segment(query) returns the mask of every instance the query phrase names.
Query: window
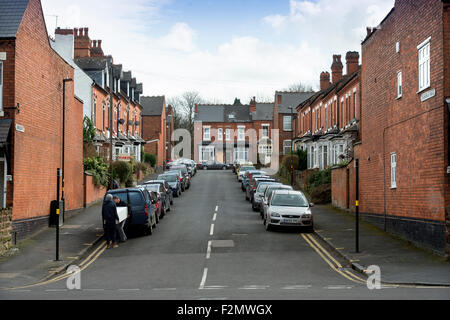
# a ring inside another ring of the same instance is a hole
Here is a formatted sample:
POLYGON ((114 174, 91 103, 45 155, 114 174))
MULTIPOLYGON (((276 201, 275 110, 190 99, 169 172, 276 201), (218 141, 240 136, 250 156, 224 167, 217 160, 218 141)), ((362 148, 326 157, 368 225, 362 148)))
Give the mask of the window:
POLYGON ((214 147, 200 147, 200 161, 210 161, 214 160, 214 147))
POLYGON ((210 127, 205 127, 203 128, 204 132, 203 140, 208 141, 212 140, 211 139, 211 136, 210 127))
POLYGON ((396 182, 397 178, 396 171, 396 153, 392 153, 391 156, 391 188, 395 188, 397 187, 396 182))
POLYGON ((424 89, 428 88, 430 85, 430 38, 424 42, 420 45, 418 47, 418 55, 419 77, 419 91, 422 91, 424 89))
POLYGON ((292 117, 290 116, 284 116, 283 119, 283 130, 286 131, 292 131, 292 117))
POLYGON ((319 146, 318 155, 318 157, 319 167, 321 171, 323 168, 323 147, 321 146, 319 146))
POLYGON ((262 137, 269 137, 269 127, 271 126, 267 125, 262 125, 262 137))
POLYGON ((3 61, 0 61, 0 110, 3 110, 3 61))
POLYGON ((402 73, 400 70, 397 74, 397 98, 400 98, 402 95, 402 73))
POLYGON ((226 129, 226 141, 230 141, 231 139, 231 130, 230 129, 226 129))
POLYGON ((238 141, 245 141, 245 127, 238 127, 238 141))
POLYGON ((284 140, 283 143, 283 151, 285 155, 289 154, 291 152, 292 148, 292 144, 291 140, 284 140))
POLYGON ((240 147, 242 148, 235 148, 234 150, 235 154, 234 152, 235 161, 242 161, 240 162, 248 161, 248 152, 249 152, 248 148, 240 147))
POLYGON ((220 128, 218 130, 218 141, 222 141, 223 139, 223 130, 224 129, 220 128))
POLYGON ((354 119, 357 119, 357 95, 356 88, 354 92, 353 91, 353 95, 354 111, 354 119))

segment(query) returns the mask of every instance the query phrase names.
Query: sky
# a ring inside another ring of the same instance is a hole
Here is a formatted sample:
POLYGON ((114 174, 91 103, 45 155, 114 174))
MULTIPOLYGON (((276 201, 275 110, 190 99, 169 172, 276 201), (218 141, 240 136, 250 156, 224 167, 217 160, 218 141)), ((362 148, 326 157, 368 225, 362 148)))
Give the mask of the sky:
POLYGON ((189 91, 198 91, 206 101, 217 103, 232 103, 236 97, 247 104, 254 95, 261 102, 274 100, 275 91, 287 89, 292 84, 301 83, 312 86, 316 91, 319 87, 320 72, 330 70, 333 54, 341 54, 344 66, 346 51, 361 51, 361 42, 365 36, 367 26, 376 27, 393 7, 395 0, 173 0, 41 0, 49 34, 53 37, 56 26, 63 28, 88 27, 91 40, 101 39, 104 53, 113 55, 114 63, 123 65, 124 70, 131 70, 138 81, 143 83, 144 95, 151 96, 165 95, 168 100, 189 91))

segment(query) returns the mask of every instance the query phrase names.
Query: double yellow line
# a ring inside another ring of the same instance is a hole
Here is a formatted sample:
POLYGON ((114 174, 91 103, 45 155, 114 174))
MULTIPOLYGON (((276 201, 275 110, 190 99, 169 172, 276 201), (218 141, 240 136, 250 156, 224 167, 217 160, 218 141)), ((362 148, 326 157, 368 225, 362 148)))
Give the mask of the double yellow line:
POLYGON ((106 249, 106 242, 102 242, 92 253, 81 262, 78 266, 80 270, 76 272, 62 274, 51 279, 40 282, 33 284, 18 287, 10 288, 0 288, 0 290, 13 290, 24 289, 39 286, 41 286, 57 282, 59 281, 75 275, 75 274, 79 273, 84 270, 101 256, 106 249))
POLYGON ((338 273, 345 278, 353 282, 360 284, 366 284, 367 282, 366 280, 358 276, 347 270, 344 270, 342 265, 335 258, 331 256, 331 254, 317 242, 311 234, 300 234, 303 238, 319 255, 331 268, 333 270, 338 273))

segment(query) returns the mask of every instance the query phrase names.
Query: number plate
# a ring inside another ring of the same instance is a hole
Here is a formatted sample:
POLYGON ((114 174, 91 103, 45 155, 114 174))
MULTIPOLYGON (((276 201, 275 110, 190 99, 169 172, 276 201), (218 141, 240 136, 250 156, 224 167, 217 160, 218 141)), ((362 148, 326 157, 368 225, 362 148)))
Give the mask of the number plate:
POLYGON ((287 223, 289 224, 294 223, 298 223, 298 219, 283 219, 283 223, 287 223))

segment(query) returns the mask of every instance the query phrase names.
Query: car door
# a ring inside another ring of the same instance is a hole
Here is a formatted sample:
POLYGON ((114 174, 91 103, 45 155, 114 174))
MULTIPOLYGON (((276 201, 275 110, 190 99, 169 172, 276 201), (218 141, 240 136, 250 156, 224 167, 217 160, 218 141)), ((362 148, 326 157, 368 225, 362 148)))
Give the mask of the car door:
POLYGON ((132 219, 131 223, 134 224, 143 225, 147 224, 148 220, 148 218, 145 214, 145 208, 146 200, 143 192, 141 192, 137 190, 129 190, 128 193, 128 197, 129 201, 128 203, 131 211, 132 219))

